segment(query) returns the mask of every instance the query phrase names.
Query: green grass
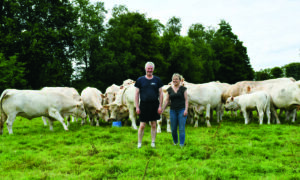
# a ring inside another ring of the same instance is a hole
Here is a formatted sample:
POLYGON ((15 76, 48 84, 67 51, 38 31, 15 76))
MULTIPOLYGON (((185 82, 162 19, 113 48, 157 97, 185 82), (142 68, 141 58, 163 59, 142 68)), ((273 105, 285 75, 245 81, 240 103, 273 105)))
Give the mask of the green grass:
POLYGON ((211 128, 207 128, 204 123, 200 123, 197 129, 188 123, 186 127, 186 146, 182 149, 178 146, 173 146, 171 134, 166 132, 166 125, 164 125, 161 134, 157 134, 156 149, 150 147, 151 139, 149 126, 146 127, 142 148, 137 150, 137 132, 129 126, 118 128, 102 122, 101 127, 93 127, 89 125, 81 126, 80 122, 71 124, 68 132, 64 131, 59 121, 54 123, 54 132, 49 131, 49 127, 44 127, 42 120, 39 118, 31 120, 17 118, 13 126, 14 134, 9 136, 5 125, 3 134, 0 138, 0 179, 117 179, 163 179, 295 179, 300 179, 300 117, 295 124, 285 123, 282 119, 282 124, 258 125, 257 118, 248 125, 244 125, 244 119, 240 116, 235 118, 225 115, 220 126, 213 120, 211 128))

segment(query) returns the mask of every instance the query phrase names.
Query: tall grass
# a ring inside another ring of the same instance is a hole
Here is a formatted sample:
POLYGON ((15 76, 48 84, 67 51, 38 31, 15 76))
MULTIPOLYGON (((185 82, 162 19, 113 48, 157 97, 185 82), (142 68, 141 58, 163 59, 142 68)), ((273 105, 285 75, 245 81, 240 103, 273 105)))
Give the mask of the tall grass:
POLYGON ((64 131, 60 123, 55 121, 53 132, 43 125, 41 118, 37 118, 30 121, 23 118, 17 118, 13 126, 14 134, 9 136, 5 125, 4 133, 0 138, 0 179, 7 179, 138 179, 259 179, 300 179, 300 133, 299 117, 295 124, 284 122, 279 125, 274 124, 268 125, 259 125, 256 118, 249 125, 245 125, 242 117, 231 117, 225 114, 223 122, 219 125, 213 121, 212 128, 208 128, 201 122, 200 127, 195 128, 188 124, 186 128, 186 147, 173 146, 171 134, 166 132, 166 125, 163 126, 163 132, 157 135, 155 150, 150 146, 151 140, 149 125, 146 128, 142 148, 137 150, 137 132, 129 126, 118 128, 102 122, 101 127, 96 127, 87 125, 81 126, 79 122, 72 123, 68 132, 64 131))

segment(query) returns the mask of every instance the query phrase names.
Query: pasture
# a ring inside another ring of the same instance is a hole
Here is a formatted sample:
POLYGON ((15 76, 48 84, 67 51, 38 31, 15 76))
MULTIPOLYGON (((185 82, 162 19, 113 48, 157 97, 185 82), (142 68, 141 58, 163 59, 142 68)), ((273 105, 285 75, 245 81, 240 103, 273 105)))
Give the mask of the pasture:
POLYGON ((147 126, 143 140, 143 145, 141 149, 137 149, 137 132, 128 125, 120 128, 111 126, 111 124, 102 122, 99 127, 87 125, 81 127, 80 122, 71 123, 69 131, 65 132, 59 122, 54 122, 54 132, 50 131, 48 126, 44 127, 41 117, 30 121, 26 119, 18 117, 13 124, 14 135, 9 135, 5 124, 3 134, 0 138, 0 179, 7 179, 128 179, 249 179, 300 179, 300 116, 299 112, 295 125, 284 121, 281 115, 282 124, 266 125, 266 117, 262 126, 258 124, 257 117, 248 125, 244 125, 244 120, 242 116, 234 117, 224 114, 223 121, 219 126, 214 120, 211 128, 207 128, 205 124, 199 122, 199 127, 195 128, 188 123, 186 127, 186 147, 173 146, 171 134, 166 132, 166 124, 163 125, 161 134, 157 134, 156 149, 151 148, 150 126, 147 126))

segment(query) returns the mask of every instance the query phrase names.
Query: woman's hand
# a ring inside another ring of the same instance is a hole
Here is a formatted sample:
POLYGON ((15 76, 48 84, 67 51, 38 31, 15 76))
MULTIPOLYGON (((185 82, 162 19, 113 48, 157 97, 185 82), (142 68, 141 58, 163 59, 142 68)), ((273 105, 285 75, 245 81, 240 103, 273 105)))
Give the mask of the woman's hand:
POLYGON ((188 114, 187 110, 184 111, 184 116, 187 116, 188 114))

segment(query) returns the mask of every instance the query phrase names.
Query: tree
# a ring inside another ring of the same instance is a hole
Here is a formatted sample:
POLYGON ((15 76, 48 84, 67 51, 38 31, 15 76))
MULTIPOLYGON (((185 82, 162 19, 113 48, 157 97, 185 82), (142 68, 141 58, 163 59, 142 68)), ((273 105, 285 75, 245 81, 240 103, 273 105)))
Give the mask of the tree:
POLYGON ((271 73, 271 69, 267 68, 268 69, 265 69, 255 72, 254 80, 259 81, 270 79, 272 78, 271 73))
POLYGON ((218 70, 220 66, 220 62, 216 59, 216 55, 210 43, 212 40, 214 36, 215 32, 213 29, 209 29, 206 31, 204 26, 201 24, 194 24, 189 28, 188 35, 192 40, 192 41, 194 48, 193 58, 194 58, 198 65, 198 71, 196 69, 197 75, 196 74, 197 80, 195 80, 196 83, 200 83, 214 81, 216 77, 216 73, 218 70))
MULTIPOLYGON (((122 81, 126 79, 136 79, 145 73, 144 66, 147 61, 153 61, 156 65, 161 64, 163 59, 159 50, 160 45, 159 32, 162 25, 156 20, 144 17, 146 16, 137 12, 131 12, 124 6, 117 7, 114 7, 112 18, 108 21, 107 30, 104 37, 103 50, 101 57, 103 61, 102 66, 98 66, 98 71, 105 75, 98 78, 108 86, 114 83, 117 84, 122 84, 122 81)), ((159 66, 157 66, 155 71, 160 73, 159 66)))
POLYGON ((291 63, 286 65, 282 68, 285 70, 286 77, 292 77, 297 80, 300 80, 300 63, 291 63))
POLYGON ((278 67, 275 67, 271 69, 271 77, 274 78, 279 78, 283 77, 283 72, 282 68, 278 67))
POLYGON ((21 88, 25 86, 27 82, 24 78, 25 69, 24 66, 26 64, 18 62, 17 61, 17 55, 9 57, 9 59, 5 59, 3 53, 0 53, 0 83, 1 85, 0 92, 8 88, 21 88))
POLYGON ((243 42, 239 41, 236 35, 232 33, 232 28, 228 23, 223 20, 222 19, 219 25, 220 27, 215 34, 215 38, 211 41, 211 45, 214 50, 216 54, 216 58, 220 63, 220 67, 216 75, 216 79, 222 82, 234 83, 238 81, 245 80, 252 80, 254 76, 254 72, 252 66, 251 68, 250 60, 247 54, 247 49, 243 46, 243 42))
POLYGON ((73 43, 73 36, 71 32, 76 19, 71 3, 67 0, 55 1, 21 0, 4 0, 1 15, 1 20, 0 47, 6 59, 11 56, 18 54, 17 59, 17 63, 23 63, 26 70, 24 76, 27 82, 28 88, 38 89, 45 86, 65 86, 69 85, 72 72, 72 65, 70 59, 73 43))
POLYGON ((75 80, 73 80, 73 85, 77 80, 81 81, 79 89, 81 89, 89 85, 97 87, 102 85, 96 77, 96 72, 97 66, 101 64, 101 60, 98 55, 101 53, 101 49, 103 38, 105 31, 104 22, 106 10, 105 11, 103 2, 97 2, 96 4, 92 4, 87 0, 75 0, 73 2, 75 9, 75 13, 78 15, 77 20, 77 24, 75 28, 73 33, 75 37, 74 46, 74 52, 73 57, 76 63, 77 78, 75 75, 75 80))

